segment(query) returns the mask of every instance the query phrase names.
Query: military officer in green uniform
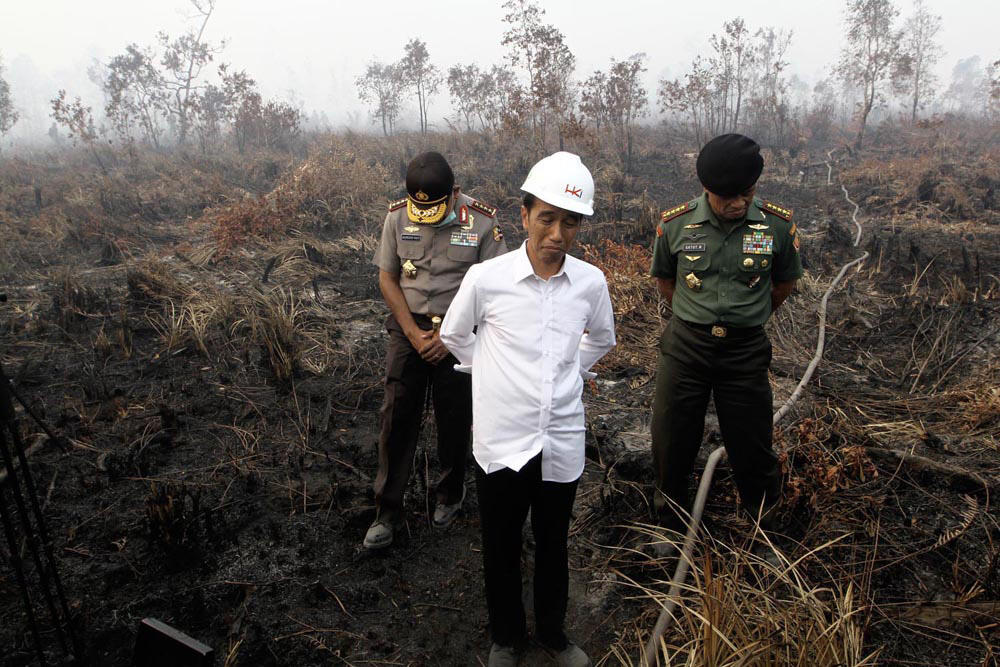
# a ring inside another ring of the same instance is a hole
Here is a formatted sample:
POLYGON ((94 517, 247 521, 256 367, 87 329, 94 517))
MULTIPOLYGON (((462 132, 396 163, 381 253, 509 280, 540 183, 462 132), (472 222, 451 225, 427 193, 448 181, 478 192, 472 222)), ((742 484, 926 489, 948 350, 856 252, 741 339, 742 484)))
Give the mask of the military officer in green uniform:
POLYGON ((663 524, 674 531, 684 528, 681 510, 689 511, 688 484, 703 435, 705 414, 710 394, 714 399, 722 436, 744 509, 756 516, 763 505, 765 512, 779 499, 781 486, 779 464, 772 447, 772 394, 767 374, 773 350, 763 325, 791 292, 802 272, 797 231, 790 210, 755 198, 756 184, 764 166, 758 144, 744 135, 726 134, 710 140, 699 153, 696 169, 705 192, 696 199, 664 211, 656 231, 651 271, 660 294, 671 304, 673 315, 661 336, 651 431, 656 490, 655 504, 663 524))
POLYGON ((465 496, 464 478, 471 435, 471 375, 453 370, 457 361, 441 343, 438 328, 469 267, 507 251, 496 217, 496 209, 462 193, 444 156, 428 151, 411 160, 406 173, 407 197, 390 204, 373 262, 379 267, 379 288, 391 312, 386 322, 389 338, 386 363, 385 396, 382 409, 377 472, 374 485, 377 514, 364 539, 365 549, 388 547, 401 520, 403 496, 415 453, 423 411, 429 391, 438 433, 438 456, 441 472, 435 488, 437 503, 433 519, 435 527, 446 527, 454 520, 465 496))

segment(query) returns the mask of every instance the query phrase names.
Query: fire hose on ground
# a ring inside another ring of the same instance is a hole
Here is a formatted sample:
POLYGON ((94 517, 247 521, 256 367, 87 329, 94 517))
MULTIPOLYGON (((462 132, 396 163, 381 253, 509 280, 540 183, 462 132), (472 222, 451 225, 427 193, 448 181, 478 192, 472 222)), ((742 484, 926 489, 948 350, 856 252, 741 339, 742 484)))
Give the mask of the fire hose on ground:
MULTIPOLYGON (((688 572, 692 552, 715 468, 725 454, 725 447, 718 447, 708 457, 695 498, 685 539, 664 605, 639 662, 646 667, 653 667, 657 664, 661 638, 675 619, 674 612, 677 606, 680 590, 688 572)), ((850 269, 868 258, 869 254, 866 250, 861 256, 843 265, 823 295, 818 312, 819 318, 817 342, 815 353, 794 391, 786 401, 773 415, 772 423, 776 424, 787 415, 793 405, 798 401, 823 357, 825 342, 827 304, 834 290, 850 269)), ((863 229, 857 218, 860 206, 851 200, 848 190, 841 184, 845 200, 855 207, 851 217, 856 229, 853 247, 859 247, 863 229)), ((832 185, 832 151, 829 151, 827 163, 828 171, 827 185, 832 185)))

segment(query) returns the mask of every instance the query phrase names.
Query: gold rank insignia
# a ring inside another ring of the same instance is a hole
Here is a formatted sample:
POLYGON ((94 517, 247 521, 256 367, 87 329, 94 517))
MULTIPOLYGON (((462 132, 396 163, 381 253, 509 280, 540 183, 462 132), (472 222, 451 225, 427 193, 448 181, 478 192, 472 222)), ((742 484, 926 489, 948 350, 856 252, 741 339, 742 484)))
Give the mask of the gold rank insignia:
POLYGON ((476 200, 472 200, 469 204, 469 207, 482 213, 491 218, 495 217, 497 213, 497 208, 476 200))
POLYGON ((769 261, 766 259, 762 259, 761 262, 761 266, 762 268, 766 268, 769 264, 769 261))
POLYGON ((393 212, 405 206, 407 202, 407 198, 402 198, 404 199, 397 200, 389 204, 389 211, 393 212))
POLYGON ((685 255, 685 257, 688 261, 692 261, 692 262, 700 258, 702 256, 698 255, 685 255))
POLYGON ((773 214, 786 221, 790 221, 793 214, 792 210, 777 205, 771 202, 763 202, 760 206, 761 209, 773 214))
POLYGON ((770 225, 758 224, 752 224, 747 226, 752 229, 757 230, 761 230, 768 229, 770 225))
POLYGON ((685 282, 689 288, 696 291, 701 289, 702 285, 702 282, 692 271, 685 276, 685 282))
POLYGON ((685 203, 663 211, 661 214, 661 222, 667 222, 685 213, 692 208, 690 201, 685 203))
POLYGON ((407 259, 402 265, 402 269, 404 274, 406 278, 412 279, 416 277, 417 273, 417 269, 411 260, 407 259))
POLYGON ((751 258, 745 258, 743 261, 743 266, 747 268, 753 267, 754 263, 753 259, 751 258))

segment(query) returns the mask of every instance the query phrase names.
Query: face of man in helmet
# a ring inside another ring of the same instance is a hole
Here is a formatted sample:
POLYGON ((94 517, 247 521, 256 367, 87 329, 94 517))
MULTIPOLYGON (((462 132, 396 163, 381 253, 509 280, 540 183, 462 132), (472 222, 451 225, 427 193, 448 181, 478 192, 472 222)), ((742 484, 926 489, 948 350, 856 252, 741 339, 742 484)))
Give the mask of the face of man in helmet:
POLYGON ((745 216, 749 207, 752 202, 756 189, 756 184, 743 192, 731 197, 723 197, 705 189, 710 207, 717 217, 724 220, 739 220, 745 216))
POLYGON ((527 248, 529 256, 537 271, 539 264, 552 269, 551 274, 557 272, 573 243, 582 221, 582 215, 552 205, 536 198, 529 209, 522 205, 521 212, 522 224, 527 234, 527 248))

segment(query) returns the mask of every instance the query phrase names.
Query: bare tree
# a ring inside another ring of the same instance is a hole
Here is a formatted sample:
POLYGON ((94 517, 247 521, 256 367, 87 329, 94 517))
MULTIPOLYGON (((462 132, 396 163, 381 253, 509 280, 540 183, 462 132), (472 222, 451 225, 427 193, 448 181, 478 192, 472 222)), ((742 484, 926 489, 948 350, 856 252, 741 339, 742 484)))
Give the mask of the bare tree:
POLYGON ((0 137, 6 134, 14 125, 19 120, 19 115, 14 106, 10 90, 10 86, 3 76, 4 72, 4 67, 1 59, 0 62, 0 137))
POLYGON ((203 70, 224 45, 214 46, 204 40, 204 35, 207 24, 215 8, 216 0, 189 0, 197 12, 196 19, 201 21, 196 30, 191 30, 172 41, 166 33, 160 32, 157 37, 164 50, 161 59, 161 64, 164 69, 162 80, 164 88, 169 94, 165 99, 170 113, 177 119, 177 141, 182 145, 186 142, 193 110, 198 98, 197 92, 200 88, 197 83, 203 70))
POLYGON ((882 89, 889 78, 900 47, 901 37, 895 26, 899 11, 890 0, 848 0, 845 21, 847 45, 843 47, 837 69, 838 74, 846 81, 861 87, 862 97, 857 116, 859 126, 855 141, 855 149, 861 148, 870 111, 882 100, 882 89))
POLYGON ((484 76, 476 64, 455 65, 448 69, 447 84, 457 120, 464 121, 465 131, 474 131, 477 118, 482 119, 482 110, 477 108, 476 99, 476 90, 484 76))
POLYGON ((972 116, 985 116, 988 112, 990 96, 991 82, 989 77, 983 67, 981 59, 979 55, 960 59, 952 69, 951 82, 946 93, 949 108, 953 111, 972 116))
POLYGON ((425 134, 428 128, 428 110, 429 98, 437 93, 442 80, 439 69, 429 62, 429 53, 424 42, 416 38, 410 40, 404 48, 404 56, 397 66, 399 75, 408 87, 413 89, 417 93, 420 127, 420 131, 425 134))
POLYGON ((914 12, 906 21, 903 29, 901 51, 893 77, 896 89, 910 98, 911 116, 911 123, 915 123, 918 110, 924 107, 930 96, 929 91, 934 90, 936 79, 933 69, 941 58, 942 50, 936 39, 942 25, 942 17, 930 13, 922 0, 914 0, 914 12))
POLYGON ((989 85, 989 90, 988 105, 989 117, 995 120, 1000 116, 1000 59, 991 64, 988 71, 989 85))
POLYGON ((373 61, 368 65, 364 74, 356 78, 355 83, 361 100, 370 106, 372 118, 380 120, 385 137, 393 132, 395 121, 400 111, 399 99, 403 89, 403 84, 398 65, 393 64, 387 65, 377 61, 373 61))
POLYGON ((146 140, 156 148, 160 147, 160 137, 163 131, 161 120, 167 111, 166 94, 160 74, 155 66, 151 49, 141 49, 137 44, 129 44, 124 54, 112 58, 106 65, 101 85, 106 97, 105 112, 119 136, 128 144, 135 140, 135 127, 139 128, 146 140))
POLYGON ((96 144, 98 135, 93 119, 91 107, 84 105, 78 96, 71 102, 67 101, 66 90, 59 90, 57 97, 50 101, 52 109, 52 117, 56 123, 66 128, 68 136, 74 141, 78 140, 82 141, 87 145, 103 174, 107 174, 106 168, 97 150, 96 144))
POLYGON ((648 93, 642 85, 641 76, 646 70, 644 63, 646 57, 645 53, 637 53, 622 61, 612 60, 608 73, 597 71, 582 84, 581 91, 580 111, 584 118, 593 122, 598 132, 603 124, 609 129, 616 152, 621 161, 624 172, 628 174, 632 169, 634 128, 637 120, 648 113, 648 93))
POLYGON ((532 131, 539 146, 544 149, 546 129, 552 119, 558 128, 574 106, 574 91, 572 85, 572 76, 575 69, 575 57, 566 45, 563 33, 553 26, 542 22, 544 11, 534 0, 506 0, 502 6, 507 12, 502 20, 509 26, 503 35, 502 44, 509 49, 506 58, 512 66, 521 68, 526 76, 528 85, 525 94, 514 95, 527 104, 526 114, 530 117, 532 131))
POLYGON ((660 81, 657 95, 659 110, 665 114, 677 114, 688 119, 695 142, 700 145, 716 134, 719 126, 718 110, 714 102, 713 71, 711 65, 699 55, 692 61, 691 70, 684 75, 683 84, 680 79, 668 80, 664 79, 660 81))
POLYGON ((749 85, 750 74, 755 55, 755 51, 750 41, 750 33, 741 17, 724 23, 722 36, 712 35, 709 42, 716 54, 711 61, 716 79, 714 88, 718 99, 720 125, 719 130, 735 131, 739 124, 744 95, 749 85))
POLYGON ((756 31, 751 83, 752 91, 750 95, 751 107, 748 111, 746 125, 752 129, 754 135, 773 145, 788 145, 792 122, 792 115, 788 101, 788 90, 789 84, 786 74, 788 63, 783 59, 791 42, 792 32, 768 27, 756 31))

